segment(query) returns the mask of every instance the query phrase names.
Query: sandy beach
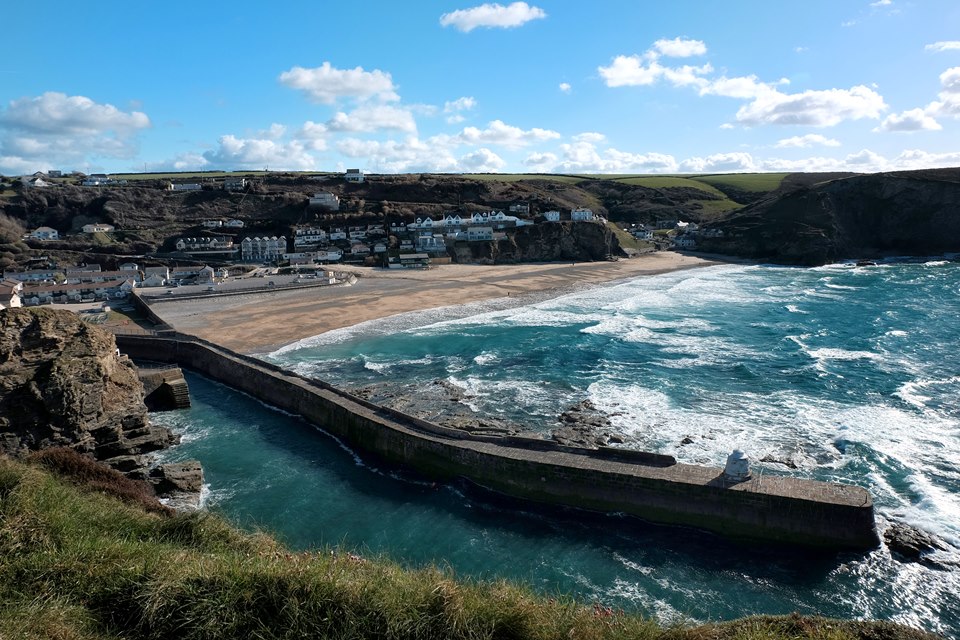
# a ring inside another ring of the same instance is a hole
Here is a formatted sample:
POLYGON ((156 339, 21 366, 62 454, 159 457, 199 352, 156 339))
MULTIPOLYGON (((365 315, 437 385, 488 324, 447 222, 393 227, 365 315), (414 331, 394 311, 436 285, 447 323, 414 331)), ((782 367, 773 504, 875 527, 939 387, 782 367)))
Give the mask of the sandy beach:
POLYGON ((668 252, 660 252, 635 258, 610 262, 501 265, 441 265, 422 271, 355 268, 359 278, 353 286, 288 290, 236 296, 212 296, 199 299, 155 303, 152 308, 178 331, 195 335, 243 353, 265 353, 299 340, 363 322, 405 313, 511 296, 538 295, 554 291, 559 295, 574 288, 720 263, 707 258, 668 252))

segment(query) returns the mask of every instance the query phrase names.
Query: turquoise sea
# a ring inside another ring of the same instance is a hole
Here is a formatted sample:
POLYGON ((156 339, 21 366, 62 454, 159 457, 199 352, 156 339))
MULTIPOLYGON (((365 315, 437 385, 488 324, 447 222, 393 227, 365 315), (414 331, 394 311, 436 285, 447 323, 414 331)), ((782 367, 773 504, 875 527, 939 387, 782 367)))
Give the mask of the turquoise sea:
POLYGON ((953 549, 935 554, 939 567, 898 562, 884 547, 871 552, 820 555, 735 544, 696 531, 649 525, 613 515, 592 517, 509 502, 477 489, 433 483, 401 470, 374 465, 314 427, 204 378, 189 376, 194 408, 152 416, 183 434, 183 444, 166 457, 200 459, 208 476, 207 506, 246 526, 268 529, 298 549, 339 544, 363 554, 385 554, 408 565, 441 564, 463 576, 516 579, 546 594, 571 593, 587 603, 596 601, 666 620, 720 620, 758 613, 803 613, 892 620, 960 637, 960 415, 960 263, 931 260, 866 267, 835 265, 813 269, 760 266, 717 266, 648 277, 524 304, 512 299, 394 317, 325 334, 272 354, 267 358, 301 373, 351 388, 375 387, 416 397, 440 379, 464 391, 458 410, 501 418, 547 434, 563 410, 588 398, 635 447, 674 455, 683 462, 721 465, 733 447, 747 450, 757 470, 859 484, 873 492, 881 530, 892 520, 901 520, 942 537, 953 549))

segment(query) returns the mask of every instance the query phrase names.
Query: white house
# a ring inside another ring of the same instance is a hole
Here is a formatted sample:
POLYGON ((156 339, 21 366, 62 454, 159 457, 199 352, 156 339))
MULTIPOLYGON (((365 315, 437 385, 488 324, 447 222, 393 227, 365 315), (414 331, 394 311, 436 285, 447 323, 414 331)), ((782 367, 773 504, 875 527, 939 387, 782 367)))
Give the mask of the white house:
POLYGON ((209 266, 205 266, 200 269, 198 276, 198 283, 204 284, 208 284, 214 282, 216 273, 215 269, 209 266))
POLYGON ((118 265, 118 271, 139 271, 139 264, 130 262, 126 262, 118 265))
POLYGON ((316 259, 317 262, 335 262, 341 260, 343 256, 342 250, 334 248, 330 248, 317 252, 316 259))
POLYGON ((287 252, 286 239, 284 236, 274 237, 264 237, 244 238, 241 243, 241 259, 245 261, 272 261, 279 260, 283 254, 287 252))
POLYGON ((636 239, 641 240, 653 240, 653 231, 648 229, 644 227, 641 227, 630 232, 636 239))
POLYGON ((596 219, 595 214, 589 209, 581 207, 577 207, 571 211, 571 221, 591 221, 596 219))
POLYGON ((87 224, 82 227, 82 231, 85 233, 107 233, 115 231, 115 226, 103 223, 96 223, 92 224, 87 224))
POLYGON ((44 270, 14 271, 3 271, 3 279, 13 279, 22 282, 38 282, 50 280, 54 280, 57 275, 63 275, 63 270, 48 269, 44 270))
POLYGON ((344 179, 348 182, 362 183, 364 180, 364 175, 361 169, 347 169, 344 175, 344 179))
POLYGON ((175 246, 178 251, 194 254, 203 254, 207 255, 218 254, 226 256, 233 255, 236 249, 232 238, 224 236, 204 236, 200 237, 195 237, 179 238, 175 246))
POLYGON ((361 240, 366 238, 367 234, 366 229, 355 229, 348 232, 348 238, 352 240, 361 240))
POLYGON ((330 231, 329 236, 330 241, 343 240, 347 240, 347 232, 340 228, 336 228, 330 231))
POLYGON ((491 227, 471 226, 467 231, 467 241, 493 241, 493 228, 491 227))
POLYGON ((54 241, 59 239, 58 231, 49 227, 43 226, 37 228, 28 235, 32 239, 44 241, 54 241))
POLYGON ((184 191, 196 191, 202 189, 202 185, 198 183, 170 183, 167 190, 179 192, 184 191))
POLYGON ((674 240, 674 247, 680 249, 694 249, 696 246, 696 242, 694 236, 690 234, 684 234, 677 236, 674 240))
POLYGON ((340 200, 338 196, 332 193, 326 192, 316 192, 309 200, 309 207, 323 208, 332 211, 339 211, 340 205, 340 200))
POLYGON ((329 237, 327 231, 323 228, 311 226, 298 226, 294 228, 294 250, 307 249, 326 243, 329 237))
POLYGON ((530 210, 529 204, 523 203, 519 203, 511 205, 510 204, 509 211, 513 213, 529 214, 530 210))
POLYGON ((243 228, 245 225, 244 221, 237 219, 228 219, 224 224, 225 227, 234 228, 243 228))
POLYGON ((446 250, 446 245, 443 236, 422 232, 416 239, 416 248, 418 252, 427 252, 431 251, 436 252, 442 252, 446 250))
POLYGON ((9 279, 4 279, 0 284, 0 309, 7 308, 22 307, 23 283, 17 280, 9 279))
POLYGON ((36 178, 24 179, 24 184, 27 186, 37 188, 48 187, 53 186, 54 183, 47 181, 40 177, 34 177, 36 178))
POLYGON ((352 255, 367 255, 370 253, 371 249, 369 245, 362 243, 357 243, 352 245, 350 250, 352 255))
POLYGON ((463 220, 459 214, 455 215, 447 215, 443 220, 443 225, 448 229, 452 227, 458 228, 464 225, 463 220))
POLYGON ((561 215, 559 211, 549 211, 542 213, 547 222, 560 222, 560 215, 561 215))
POLYGON ((213 220, 204 220, 201 225, 206 228, 217 228, 222 227, 224 223, 223 220, 217 219, 213 220))
POLYGON ((384 253, 388 250, 386 244, 382 243, 376 243, 373 248, 373 252, 378 254, 380 253, 384 253))

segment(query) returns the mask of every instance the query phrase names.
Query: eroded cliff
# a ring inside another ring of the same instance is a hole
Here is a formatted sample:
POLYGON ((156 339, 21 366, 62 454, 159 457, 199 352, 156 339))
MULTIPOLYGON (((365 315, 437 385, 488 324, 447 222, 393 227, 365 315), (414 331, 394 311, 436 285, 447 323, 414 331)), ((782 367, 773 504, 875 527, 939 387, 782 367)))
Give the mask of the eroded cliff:
POLYGON ((65 446, 93 457, 133 476, 145 474, 147 462, 143 455, 176 443, 177 437, 166 428, 150 425, 143 399, 143 388, 133 364, 125 357, 118 354, 113 336, 104 330, 84 323, 74 313, 49 309, 18 309, 0 310, 0 451, 14 455, 49 447, 65 446))

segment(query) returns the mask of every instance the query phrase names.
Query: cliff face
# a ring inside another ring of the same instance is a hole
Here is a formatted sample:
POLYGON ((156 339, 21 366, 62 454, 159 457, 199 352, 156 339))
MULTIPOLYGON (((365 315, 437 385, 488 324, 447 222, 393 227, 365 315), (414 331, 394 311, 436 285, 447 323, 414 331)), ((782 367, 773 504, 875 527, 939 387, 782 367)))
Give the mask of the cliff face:
POLYGON ((930 255, 960 251, 960 169, 857 176, 800 189, 747 207, 715 225, 724 230, 724 237, 699 243, 704 250, 793 264, 815 265, 846 258, 872 257, 886 255, 930 255))
POLYGON ((565 261, 595 261, 624 255, 617 238, 607 226, 598 222, 574 221, 520 227, 513 235, 499 241, 460 243, 454 248, 456 262, 491 264, 504 264, 526 262, 565 261))
POLYGON ((67 446, 134 475, 142 473, 147 463, 141 455, 173 444, 177 439, 168 429, 149 425, 142 387, 134 365, 125 357, 117 355, 115 342, 111 334, 83 322, 73 313, 48 309, 5 309, 0 312, 0 451, 15 455, 51 446, 67 446))

